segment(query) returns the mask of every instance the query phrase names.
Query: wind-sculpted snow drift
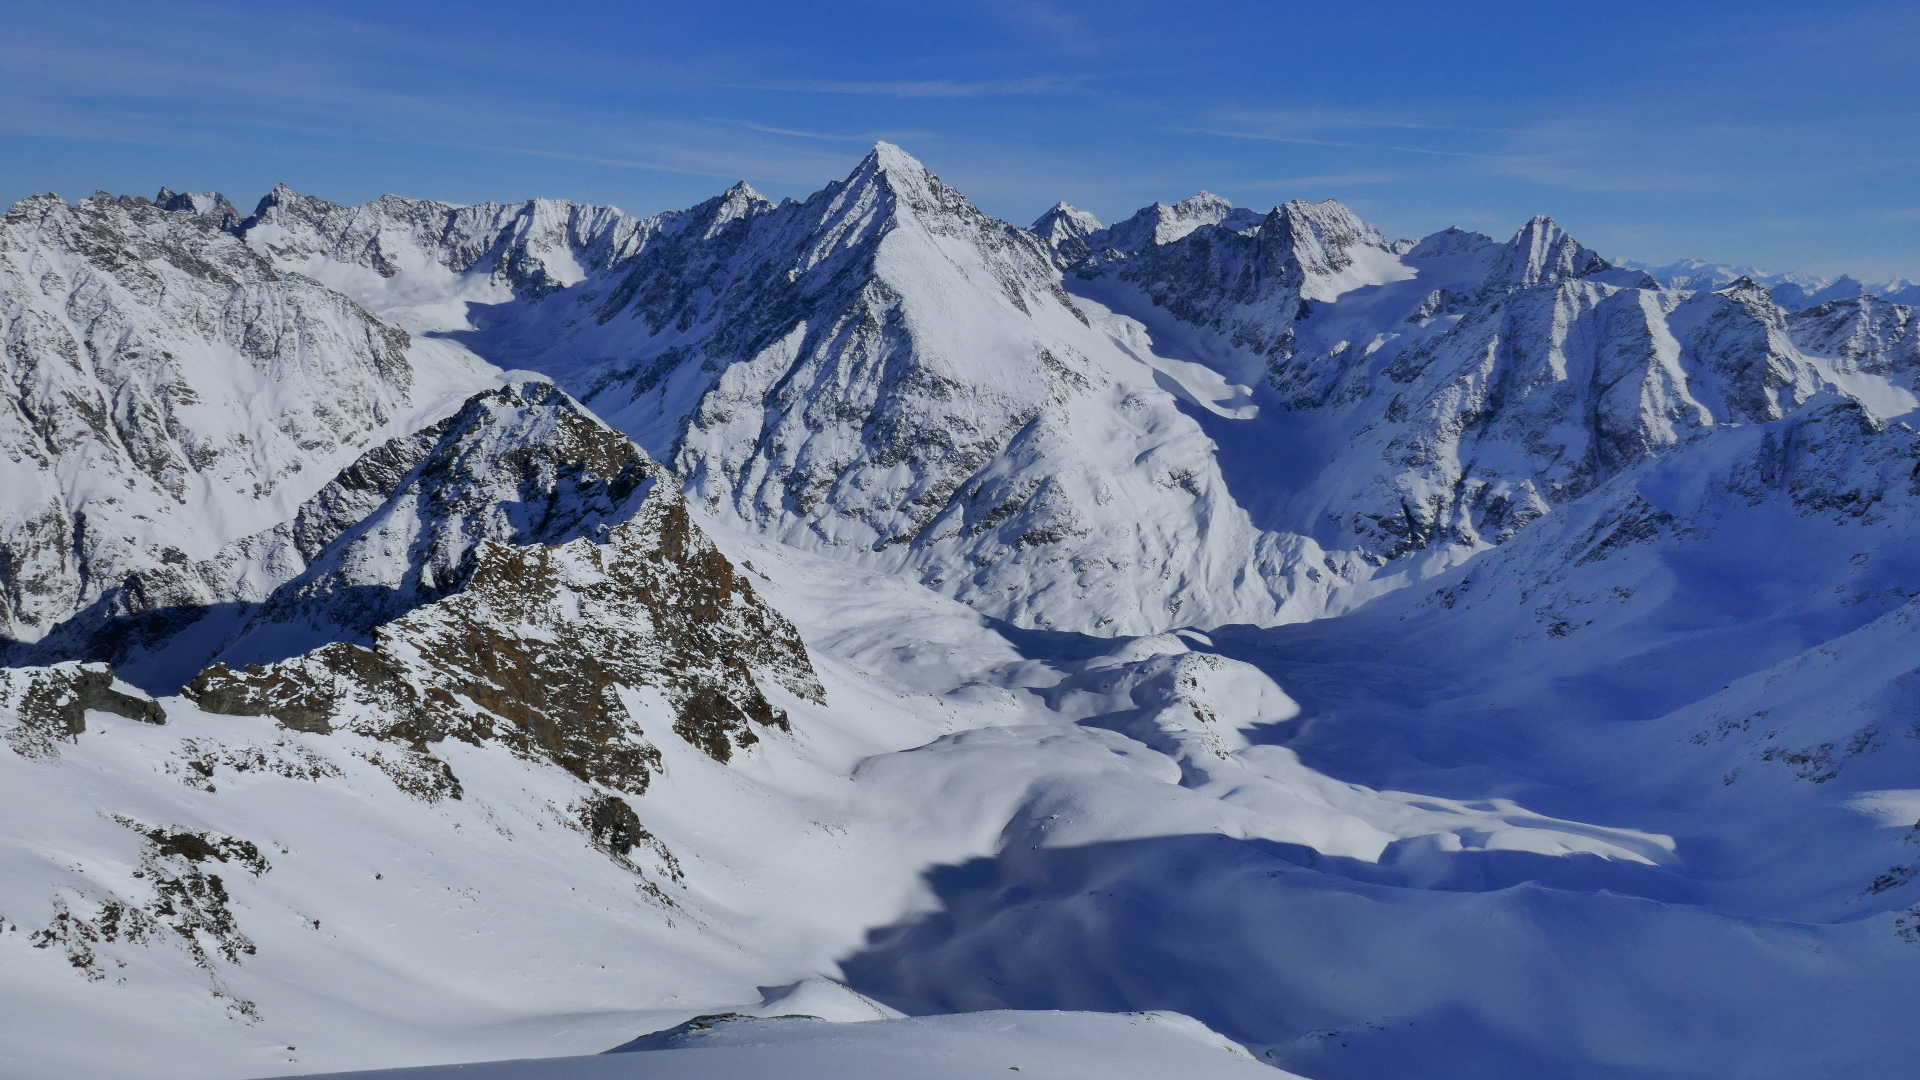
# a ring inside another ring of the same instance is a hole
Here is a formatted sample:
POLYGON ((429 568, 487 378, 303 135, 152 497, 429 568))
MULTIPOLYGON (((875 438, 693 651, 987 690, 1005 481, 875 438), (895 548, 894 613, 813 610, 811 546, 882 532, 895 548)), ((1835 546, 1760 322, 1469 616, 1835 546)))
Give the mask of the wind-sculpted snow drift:
POLYGON ((12 644, 0 691, 0 919, 0 1071, 10 1076, 249 1076, 635 1049, 650 1052, 487 1067, 498 1075, 718 1075, 765 1060, 846 1076, 912 1055, 998 1076, 1014 1065, 1113 1076, 1268 1066, 1320 1077, 1905 1077, 1920 1041, 1901 1009, 1920 989, 1920 649, 1920 481, 1915 314, 1897 290, 1611 263, 1541 216, 1504 241, 1458 230, 1393 241, 1332 200, 1250 211, 1206 192, 1108 227, 1063 202, 1026 230, 991 219, 898 148, 881 144, 842 182, 776 205, 741 184, 696 208, 646 217, 550 200, 468 207, 390 197, 347 208, 277 187, 246 217, 214 193, 22 202, 0 224, 11 433, 0 559, 12 644))

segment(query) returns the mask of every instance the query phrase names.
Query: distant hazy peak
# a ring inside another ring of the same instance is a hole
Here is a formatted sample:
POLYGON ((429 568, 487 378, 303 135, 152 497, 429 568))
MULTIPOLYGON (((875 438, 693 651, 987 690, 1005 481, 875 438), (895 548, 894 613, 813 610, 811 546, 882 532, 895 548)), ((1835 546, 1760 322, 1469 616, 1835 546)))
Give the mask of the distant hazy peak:
POLYGON ((1491 237, 1485 234, 1456 227, 1450 227, 1422 238, 1409 251, 1409 257, 1417 259, 1447 257, 1468 255, 1501 245, 1491 237))
POLYGON ((1065 229, 1083 236, 1098 231, 1104 227, 1097 217, 1089 212, 1083 211, 1062 200, 1037 218, 1031 227, 1033 231, 1045 237, 1056 230, 1065 229))
POLYGON ((1726 297, 1758 312, 1775 313, 1779 307, 1766 286, 1748 277, 1742 276, 1726 286, 1713 292, 1718 295, 1726 297))
MULTIPOLYGON (((1210 219, 1215 222, 1221 220, 1235 208, 1229 200, 1207 191, 1203 190, 1174 204, 1171 209, 1181 218, 1196 219, 1210 219)), ((1161 202, 1155 206, 1163 206, 1161 202)))
POLYGON ((1124 252, 1134 252, 1175 242, 1206 226, 1222 226, 1243 234, 1259 227, 1264 217, 1258 212, 1234 206, 1227 200, 1205 190, 1175 203, 1155 202, 1108 229, 1094 241, 1096 246, 1124 252))

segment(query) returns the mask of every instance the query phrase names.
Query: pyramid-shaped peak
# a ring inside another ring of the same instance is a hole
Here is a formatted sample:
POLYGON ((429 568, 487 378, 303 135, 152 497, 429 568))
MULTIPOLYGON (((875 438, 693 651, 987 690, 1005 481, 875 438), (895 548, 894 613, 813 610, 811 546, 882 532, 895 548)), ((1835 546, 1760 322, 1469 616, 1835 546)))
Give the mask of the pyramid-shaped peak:
POLYGON ((1740 304, 1761 317, 1777 320, 1784 318, 1785 312, 1778 304, 1767 287, 1745 274, 1724 287, 1714 290, 1715 294, 1740 304))
POLYGON ((1064 230, 1084 235, 1100 230, 1103 226, 1097 217, 1091 213, 1079 209, 1064 201, 1060 201, 1033 222, 1032 230, 1043 235, 1056 230, 1064 230))
POLYGON ((1097 217, 1062 201, 1035 220, 1029 230, 1053 251, 1056 263, 1064 267, 1084 257, 1089 249, 1089 238, 1103 231, 1104 227, 1097 217))
POLYGON ((774 204, 742 179, 724 192, 690 211, 693 220, 703 221, 707 236, 717 235, 722 228, 737 220, 754 216, 772 208, 774 204))
POLYGON ((1531 218, 1505 246, 1488 279, 1490 284, 1512 287, 1527 287, 1590 275, 1611 268, 1611 264, 1597 253, 1582 245, 1563 229, 1552 217, 1542 214, 1531 218))
POLYGON ((1765 286, 1748 275, 1741 275, 1732 281, 1727 282, 1714 291, 1731 300, 1740 300, 1741 304, 1765 304, 1769 307, 1774 306, 1774 294, 1765 286))
POLYGON ((895 194, 908 196, 909 202, 918 203, 931 200, 936 180, 922 163, 897 145, 882 141, 876 144, 844 181, 844 191, 855 192, 877 187, 886 188, 895 194))
POLYGON ((278 183, 257 203, 253 216, 257 218, 263 216, 273 208, 299 205, 312 200, 296 191, 285 182, 278 183))
POLYGON ((773 206, 773 202, 742 179, 727 189, 717 200, 723 214, 734 216, 773 206))
POLYGON ((921 176, 927 173, 924 164, 897 145, 884 141, 878 141, 862 163, 863 167, 870 167, 877 171, 894 175, 921 176))
POLYGON ((1572 240, 1570 236, 1550 215, 1541 214, 1533 217, 1520 228, 1509 242, 1509 246, 1524 247, 1549 247, 1572 240))

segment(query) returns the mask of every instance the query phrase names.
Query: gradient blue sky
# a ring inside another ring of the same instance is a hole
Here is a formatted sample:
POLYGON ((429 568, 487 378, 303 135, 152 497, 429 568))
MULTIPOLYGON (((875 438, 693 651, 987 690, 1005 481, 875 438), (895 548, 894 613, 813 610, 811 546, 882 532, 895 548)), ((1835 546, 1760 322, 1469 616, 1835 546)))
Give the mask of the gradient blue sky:
POLYGON ((1208 189, 1259 209, 1290 198, 1339 197, 1396 237, 1459 225, 1506 236, 1533 213, 1548 212, 1604 255, 1660 262, 1686 256, 1877 279, 1920 272, 1920 3, 1639 2, 1105 3, 394 3, 5 3, 0 11, 0 202, 39 192, 223 190, 245 209, 277 181, 344 203, 392 192, 464 202, 546 196, 613 203, 638 214, 693 204, 743 177, 771 196, 802 195, 845 173, 876 138, 899 142, 991 213, 1024 224, 1060 198, 1114 221, 1146 203, 1208 189))

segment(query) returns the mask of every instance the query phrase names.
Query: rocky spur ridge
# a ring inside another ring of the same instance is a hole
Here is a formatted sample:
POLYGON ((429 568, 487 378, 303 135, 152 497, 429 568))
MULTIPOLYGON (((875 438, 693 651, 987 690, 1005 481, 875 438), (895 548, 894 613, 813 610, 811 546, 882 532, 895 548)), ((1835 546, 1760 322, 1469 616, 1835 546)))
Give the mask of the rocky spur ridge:
MULTIPOLYGON (((169 685, 191 677, 183 692, 209 711, 272 716, 295 730, 322 732, 343 728, 400 743, 419 756, 444 739, 502 743, 517 753, 552 761, 583 779, 637 795, 660 759, 627 707, 627 694, 654 692, 669 705, 674 733, 721 761, 787 721, 762 684, 817 701, 822 692, 793 625, 763 602, 693 522, 682 496, 646 454, 549 384, 528 383, 478 394, 448 420, 370 452, 314 498, 295 519, 241 545, 253 562, 226 556, 183 570, 167 588, 139 584, 115 596, 124 609, 47 639, 44 657, 63 647, 112 652, 128 669, 169 685), (211 583, 228 601, 141 608, 139 604, 211 583), (170 676, 197 653, 219 658, 209 666, 170 676), (256 576, 220 578, 242 564, 256 576), (278 575, 281 583, 265 589, 259 575, 278 575)), ((458 790, 449 773, 438 789, 458 790)))

